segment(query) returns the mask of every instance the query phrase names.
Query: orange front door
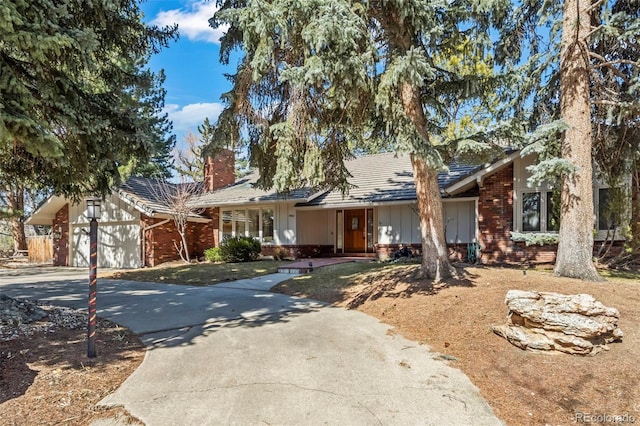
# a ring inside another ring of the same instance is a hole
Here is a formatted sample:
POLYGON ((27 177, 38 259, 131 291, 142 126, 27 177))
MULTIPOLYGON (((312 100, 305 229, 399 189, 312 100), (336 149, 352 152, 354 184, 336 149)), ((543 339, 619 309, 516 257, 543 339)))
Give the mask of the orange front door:
POLYGON ((358 253, 365 252, 366 235, 365 210, 344 210, 344 248, 345 252, 358 253))

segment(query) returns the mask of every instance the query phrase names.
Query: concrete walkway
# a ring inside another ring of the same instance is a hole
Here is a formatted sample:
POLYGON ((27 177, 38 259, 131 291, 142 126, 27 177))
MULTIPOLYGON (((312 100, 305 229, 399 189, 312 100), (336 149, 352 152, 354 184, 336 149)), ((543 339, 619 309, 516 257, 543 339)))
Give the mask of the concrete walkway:
MULTIPOLYGON (((464 374, 439 360, 424 346, 389 333, 389 327, 362 313, 326 306, 321 303, 267 292, 270 287, 283 280, 291 278, 291 274, 274 274, 258 278, 227 283, 205 288, 115 280, 99 280, 98 314, 128 327, 140 334, 148 349, 144 361, 119 389, 99 403, 106 406, 121 405, 148 425, 270 424, 292 425, 307 424, 496 425, 501 424, 464 374)), ((40 298, 67 306, 84 307, 86 303, 86 271, 63 268, 20 274, 8 274, 0 269, 0 292, 13 296, 40 298)))

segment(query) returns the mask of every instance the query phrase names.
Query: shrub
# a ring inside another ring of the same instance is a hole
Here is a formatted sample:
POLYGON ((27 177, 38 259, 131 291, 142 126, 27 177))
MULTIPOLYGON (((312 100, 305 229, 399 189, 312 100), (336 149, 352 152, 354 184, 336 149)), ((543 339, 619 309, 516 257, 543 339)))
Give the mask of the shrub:
POLYGON ((211 247, 213 248, 206 249, 204 252, 204 257, 206 261, 215 262, 222 262, 224 259, 222 253, 221 247, 211 247))
POLYGON ((220 246, 222 258, 227 262, 242 262, 253 261, 257 259, 261 252, 261 245, 259 241, 251 237, 239 236, 241 237, 234 237, 225 239, 220 246))

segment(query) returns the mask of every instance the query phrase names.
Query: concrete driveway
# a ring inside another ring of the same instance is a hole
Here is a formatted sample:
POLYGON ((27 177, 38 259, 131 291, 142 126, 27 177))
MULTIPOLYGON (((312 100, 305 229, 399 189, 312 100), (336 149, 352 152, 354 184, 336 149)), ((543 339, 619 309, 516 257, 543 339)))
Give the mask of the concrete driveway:
MULTIPOLYGON (((269 288, 292 275, 274 274, 269 276, 206 287, 196 287, 99 279, 98 313, 139 333, 148 348, 143 363, 116 392, 103 400, 100 405, 122 405, 133 415, 150 425, 277 424, 290 425, 309 424, 496 425, 501 424, 464 374, 440 360, 425 347, 389 332, 389 327, 362 313, 326 306, 318 302, 268 292, 269 288)), ((69 268, 39 268, 19 270, 0 270, 0 292, 10 296, 34 298, 65 306, 86 308, 88 271, 69 268)))

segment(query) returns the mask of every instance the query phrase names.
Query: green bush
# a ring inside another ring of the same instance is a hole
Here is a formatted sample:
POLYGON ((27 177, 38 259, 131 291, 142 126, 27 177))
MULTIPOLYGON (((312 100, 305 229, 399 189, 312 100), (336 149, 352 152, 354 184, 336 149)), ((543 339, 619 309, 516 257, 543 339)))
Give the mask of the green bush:
POLYGON ((239 236, 241 237, 234 237, 225 239, 220 245, 221 253, 223 260, 227 262, 242 262, 253 261, 257 259, 261 252, 261 245, 259 241, 251 237, 239 236))
POLYGON ((215 262, 221 262, 224 260, 221 247, 211 247, 213 248, 206 249, 204 252, 204 256, 206 261, 215 262))

